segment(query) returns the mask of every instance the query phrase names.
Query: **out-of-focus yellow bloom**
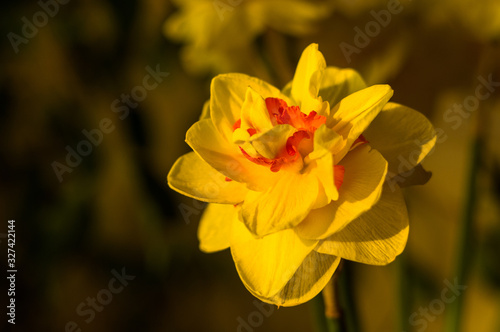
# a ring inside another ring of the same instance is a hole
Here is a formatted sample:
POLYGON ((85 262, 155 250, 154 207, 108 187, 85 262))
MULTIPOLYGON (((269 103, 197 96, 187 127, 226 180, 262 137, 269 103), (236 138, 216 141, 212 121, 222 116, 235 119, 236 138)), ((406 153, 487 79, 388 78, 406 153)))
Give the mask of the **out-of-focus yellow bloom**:
POLYGON ((348 0, 335 0, 335 10, 344 14, 349 17, 355 17, 365 14, 374 10, 375 12, 393 6, 398 6, 404 8, 402 12, 421 17, 419 18, 433 25, 443 25, 447 28, 451 28, 456 31, 458 27, 464 29, 481 42, 490 42, 500 38, 500 1, 496 0, 483 0, 479 2, 474 0, 424 0, 416 2, 409 0, 358 0, 354 1, 348 0))
POLYGON ((321 291, 336 269, 341 258, 369 264, 382 265, 389 263, 404 249, 408 234, 408 218, 405 203, 397 182, 405 181, 399 174, 419 164, 436 142, 433 127, 423 115, 405 106, 388 102, 394 91, 387 85, 367 86, 355 70, 328 67, 316 44, 312 44, 303 52, 292 81, 281 91, 261 80, 241 74, 219 75, 212 80, 210 101, 206 103, 200 119, 187 131, 186 142, 195 150, 178 159, 167 176, 170 187, 183 194, 209 203, 199 226, 200 249, 208 253, 230 247, 239 275, 249 291, 263 301, 285 306, 296 305, 307 301, 321 291))
POLYGON ((425 18, 434 23, 443 23, 456 29, 455 23, 459 23, 462 27, 471 33, 474 37, 483 42, 490 42, 496 39, 500 38, 500 2, 496 0, 484 0, 480 2, 469 0, 448 0, 436 1, 428 0, 422 3, 428 6, 423 8, 427 9, 425 18))
POLYGON ((252 44, 255 38, 269 28, 292 35, 302 35, 312 30, 314 25, 317 21, 326 17, 331 11, 331 0, 175 0, 174 3, 179 7, 179 11, 171 16, 166 22, 164 29, 166 36, 186 44, 181 54, 186 69, 193 73, 199 73, 211 70, 217 73, 227 72, 239 68, 252 59, 252 44))

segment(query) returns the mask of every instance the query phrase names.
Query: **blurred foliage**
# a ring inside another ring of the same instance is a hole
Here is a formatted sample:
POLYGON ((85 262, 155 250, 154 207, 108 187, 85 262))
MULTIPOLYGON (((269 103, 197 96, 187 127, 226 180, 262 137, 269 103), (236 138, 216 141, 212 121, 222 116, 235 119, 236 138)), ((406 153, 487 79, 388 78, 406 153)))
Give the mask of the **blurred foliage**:
MULTIPOLYGON (((477 195, 470 251, 473 256, 469 267, 463 319, 463 331, 498 331, 500 306, 499 227, 500 104, 498 88, 472 112, 465 113, 456 129, 444 116, 449 109, 475 93, 479 75, 500 82, 500 12, 498 1, 446 0, 401 1, 402 11, 390 16, 390 23, 348 58, 340 46, 343 42, 355 46, 356 27, 363 31, 392 1, 330 0, 331 8, 320 12, 304 26, 296 9, 278 18, 269 14, 255 32, 253 24, 262 21, 262 10, 246 11, 256 0, 245 0, 226 15, 222 31, 210 1, 195 19, 211 16, 211 37, 228 48, 231 61, 212 58, 210 44, 196 55, 211 61, 209 71, 197 76, 185 59, 185 40, 164 37, 165 23, 179 18, 184 2, 195 6, 202 0, 86 1, 74 0, 62 5, 32 37, 14 47, 8 36, 12 32, 23 38, 23 16, 30 22, 41 9, 39 3, 27 1, 9 2, 3 6, 1 25, 4 38, 1 51, 0 94, 1 169, 0 212, 3 234, 9 219, 16 219, 17 305, 16 331, 63 331, 68 321, 74 321, 85 331, 236 331, 239 317, 245 320, 256 310, 252 297, 241 284, 227 252, 205 256, 197 248, 196 230, 202 206, 166 188, 165 177, 176 158, 190 149, 183 143, 186 130, 199 117, 204 101, 208 99, 210 79, 217 73, 235 70, 266 79, 280 88, 289 81, 303 47, 317 41, 329 64, 358 69, 370 84, 389 83, 395 91, 394 100, 423 112, 445 135, 423 165, 434 173, 429 185, 406 189, 411 223, 410 239, 404 254, 386 268, 352 264, 356 299, 363 331, 414 331, 407 317, 441 296, 445 280, 453 281, 459 234, 465 203, 470 194, 477 195), (120 272, 122 268, 135 277, 88 325, 76 311, 79 304, 108 286, 112 268, 120 272), (66 164, 67 146, 75 150, 86 137, 81 131, 98 129, 102 119, 109 119, 114 126, 81 162, 59 181, 52 163, 66 164), (152 67, 170 73, 124 116, 112 107, 114 101, 134 91, 152 67), (477 187, 472 193, 466 188, 472 161, 471 145, 478 132, 483 140, 477 187), (192 209, 188 219, 179 210, 180 203, 192 209), (244 15, 235 30, 230 15, 244 15)), ((309 331, 313 321, 306 305, 277 310, 255 331, 309 331)), ((428 324, 427 331, 442 331, 446 311, 428 324)), ((273 5, 275 16, 288 9, 287 5, 273 5)), ((4 331, 10 328, 4 318, 0 324, 4 331)), ((5 239, 1 239, 2 252, 6 252, 5 239)))

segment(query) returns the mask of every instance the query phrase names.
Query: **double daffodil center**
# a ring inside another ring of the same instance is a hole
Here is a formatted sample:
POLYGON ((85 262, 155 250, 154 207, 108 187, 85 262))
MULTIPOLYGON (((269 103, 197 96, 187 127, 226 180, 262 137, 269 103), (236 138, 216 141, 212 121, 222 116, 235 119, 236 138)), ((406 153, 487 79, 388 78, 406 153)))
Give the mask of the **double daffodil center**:
MULTIPOLYGON (((314 110, 308 114, 303 113, 298 106, 288 106, 284 100, 277 98, 266 98, 265 102, 271 126, 267 131, 263 132, 252 126, 247 126, 246 131, 242 134, 247 136, 246 140, 237 141, 242 154, 249 160, 259 165, 269 167, 271 171, 276 172, 300 160, 301 162, 309 153, 313 151, 313 143, 314 133, 321 125, 326 123, 326 116, 318 115, 314 110)), ((238 119, 233 126, 233 132, 239 131, 240 137, 242 129, 241 126, 242 120, 238 119)))

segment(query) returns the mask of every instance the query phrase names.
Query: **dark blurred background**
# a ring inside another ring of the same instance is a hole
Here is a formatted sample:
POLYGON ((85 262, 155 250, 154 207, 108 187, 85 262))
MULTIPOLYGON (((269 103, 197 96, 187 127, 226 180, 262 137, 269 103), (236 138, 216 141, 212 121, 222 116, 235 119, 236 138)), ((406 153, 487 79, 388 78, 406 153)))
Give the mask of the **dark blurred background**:
MULTIPOLYGON (((165 26, 166 20, 182 20, 183 3, 201 3, 206 0, 169 1, 165 0, 98 0, 4 2, 1 15, 2 36, 0 83, 0 241, 2 269, 6 272, 8 220, 15 219, 16 243, 16 325, 9 324, 4 313, 0 325, 2 331, 148 331, 313 331, 312 304, 274 310, 269 316, 263 315, 236 273, 229 251, 208 255, 199 251, 196 232, 203 205, 169 190, 165 178, 176 158, 190 150, 184 142, 185 131, 198 119, 204 102, 209 98, 210 80, 218 73, 230 70, 261 77, 281 88, 290 79, 302 51, 310 42, 317 42, 329 65, 358 69, 369 84, 389 83, 395 91, 393 100, 418 110, 430 119, 441 134, 435 149, 423 165, 434 174, 428 185, 404 189, 410 213, 411 231, 406 251, 386 268, 351 264, 360 324, 364 331, 444 331, 447 314, 455 304, 436 304, 447 284, 462 275, 467 289, 458 295, 463 303, 461 326, 463 331, 500 331, 500 145, 500 86, 491 84, 480 91, 491 93, 469 111, 467 96, 475 96, 482 79, 500 83, 500 9, 496 1, 402 1, 398 12, 366 43, 356 44, 357 32, 376 20, 374 14, 393 6, 386 1, 327 1, 333 8, 311 22, 314 29, 300 33, 282 28, 275 21, 239 43, 224 33, 232 27, 229 15, 244 14, 252 0, 245 0, 225 14, 224 28, 211 34, 215 39, 194 48, 200 59, 216 59, 200 71, 186 55, 187 37, 172 37, 165 26), (358 50, 346 56, 346 43, 358 50), (226 56, 212 58, 215 48, 226 56), (426 319, 420 308, 430 311, 426 319), (463 105, 460 113, 453 105, 463 105)), ((198 15, 218 16, 211 0, 198 15)), ((1 307, 8 306, 7 283, 3 277, 1 307)), ((199 24, 188 20, 182 24, 199 24)))

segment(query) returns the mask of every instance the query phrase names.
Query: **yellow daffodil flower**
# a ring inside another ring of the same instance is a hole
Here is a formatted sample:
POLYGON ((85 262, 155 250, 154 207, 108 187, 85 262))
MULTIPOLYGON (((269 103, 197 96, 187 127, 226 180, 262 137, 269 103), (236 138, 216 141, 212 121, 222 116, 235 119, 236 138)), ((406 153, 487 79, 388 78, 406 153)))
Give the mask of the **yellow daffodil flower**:
POLYGON ((387 85, 367 86, 355 70, 328 67, 316 44, 311 44, 302 54, 292 81, 282 91, 258 79, 240 74, 219 75, 212 80, 210 101, 206 103, 200 119, 187 131, 186 142, 195 150, 177 159, 168 176, 169 187, 183 194, 210 203, 203 215, 198 232, 201 251, 212 252, 230 248, 238 272, 247 289, 262 301, 283 306, 292 306, 308 301, 322 290, 336 269, 341 258, 374 265, 383 265, 392 261, 405 248, 409 227, 406 206, 398 184, 402 182, 401 175, 420 163, 435 143, 435 134, 431 124, 423 115, 409 108, 389 101, 394 91, 387 85))
POLYGON ((331 0, 174 0, 179 10, 167 19, 164 28, 165 35, 173 40, 185 43, 181 56, 187 70, 193 73, 202 73, 211 70, 217 73, 226 72, 246 66, 252 59, 252 44, 255 38, 269 28, 285 33, 297 36, 305 34, 311 31, 318 20, 323 19, 329 15, 332 9, 331 0))

